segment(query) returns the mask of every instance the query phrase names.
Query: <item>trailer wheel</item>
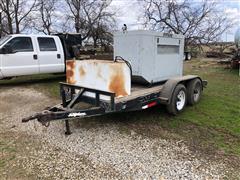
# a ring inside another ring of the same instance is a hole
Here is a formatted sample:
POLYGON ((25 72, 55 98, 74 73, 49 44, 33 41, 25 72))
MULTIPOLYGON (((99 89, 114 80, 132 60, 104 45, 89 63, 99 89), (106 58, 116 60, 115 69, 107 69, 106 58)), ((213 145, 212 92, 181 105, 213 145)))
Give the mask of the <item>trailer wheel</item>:
POLYGON ((182 84, 178 84, 175 89, 172 95, 172 98, 170 104, 167 105, 167 109, 169 113, 173 115, 177 115, 179 113, 183 111, 187 101, 187 91, 184 85, 182 84))
POLYGON ((197 78, 192 80, 188 83, 187 92, 187 98, 188 104, 192 106, 192 105, 197 104, 200 100, 202 93, 202 89, 203 89, 201 80, 197 78))

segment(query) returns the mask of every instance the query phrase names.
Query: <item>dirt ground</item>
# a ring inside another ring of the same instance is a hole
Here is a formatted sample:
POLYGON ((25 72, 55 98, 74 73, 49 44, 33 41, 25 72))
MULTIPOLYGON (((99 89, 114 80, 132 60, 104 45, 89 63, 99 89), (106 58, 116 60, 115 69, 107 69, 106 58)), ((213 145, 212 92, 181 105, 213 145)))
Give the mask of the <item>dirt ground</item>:
POLYGON ((224 161, 201 156, 192 150, 182 141, 161 138, 161 136, 149 137, 145 137, 137 133, 132 128, 129 133, 125 133, 119 129, 119 122, 110 119, 106 124, 103 117, 93 118, 89 120, 84 119, 77 122, 71 121, 71 126, 73 134, 69 136, 65 136, 64 122, 60 121, 52 122, 49 127, 44 127, 37 122, 30 122, 26 124, 21 123, 21 119, 34 113, 43 110, 46 106, 50 106, 59 103, 58 99, 50 97, 39 90, 19 85, 15 87, 5 87, 0 89, 0 169, 1 179, 91 179, 105 178, 110 179, 121 179, 125 178, 129 179, 220 179, 240 177, 240 174, 233 169, 224 161))

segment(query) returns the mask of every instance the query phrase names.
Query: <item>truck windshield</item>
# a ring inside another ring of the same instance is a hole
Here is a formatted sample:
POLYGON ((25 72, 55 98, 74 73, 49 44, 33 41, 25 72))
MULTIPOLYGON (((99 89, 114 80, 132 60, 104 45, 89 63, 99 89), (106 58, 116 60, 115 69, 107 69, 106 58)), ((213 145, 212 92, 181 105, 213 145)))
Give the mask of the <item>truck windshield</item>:
POLYGON ((7 40, 11 38, 11 36, 6 36, 0 39, 0 46, 4 44, 7 40))

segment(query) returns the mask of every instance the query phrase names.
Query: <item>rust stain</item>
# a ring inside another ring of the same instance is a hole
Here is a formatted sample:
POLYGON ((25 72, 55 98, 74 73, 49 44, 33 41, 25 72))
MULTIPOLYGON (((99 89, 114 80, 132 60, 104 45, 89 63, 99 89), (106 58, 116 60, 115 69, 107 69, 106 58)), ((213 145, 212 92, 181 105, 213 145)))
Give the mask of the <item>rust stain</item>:
MULTIPOLYGON (((102 81, 103 79, 103 84, 106 89, 106 84, 108 89, 108 90, 115 93, 117 98, 118 97, 123 97, 128 95, 126 88, 126 82, 124 74, 124 68, 125 64, 123 63, 115 63, 107 61, 106 63, 110 63, 112 64, 108 64, 106 69, 104 64, 105 62, 101 61, 90 61, 86 62, 89 63, 89 69, 90 67, 96 70, 96 74, 94 73, 93 73, 95 77, 97 75, 98 81, 102 81), (103 73, 103 72, 109 76, 105 77, 104 78, 103 73), (105 73, 105 70, 110 72, 105 73), (99 63, 103 63, 103 64, 101 64, 99 63)), ((76 84, 78 79, 82 82, 81 77, 82 78, 86 76, 89 77, 88 71, 86 71, 87 68, 80 63, 73 60, 69 60, 71 61, 67 61, 66 68, 67 83, 72 84, 76 84), (79 72, 80 79, 76 76, 79 72), (74 71, 79 71, 77 72, 74 71)), ((86 82, 84 81, 83 81, 84 84, 86 82)))
POLYGON ((110 91, 116 93, 117 98, 118 97, 126 96, 129 94, 126 92, 125 85, 125 80, 123 75, 123 71, 122 68, 116 67, 117 66, 112 66, 112 69, 114 73, 113 74, 111 77, 109 88, 110 91))
POLYGON ((83 67, 84 66, 80 66, 79 70, 80 78, 84 77, 86 73, 83 67))
POLYGON ((76 63, 74 60, 68 60, 66 63, 66 79, 67 83, 71 84, 75 84, 76 82, 74 75, 75 75, 75 69, 74 71, 76 63))

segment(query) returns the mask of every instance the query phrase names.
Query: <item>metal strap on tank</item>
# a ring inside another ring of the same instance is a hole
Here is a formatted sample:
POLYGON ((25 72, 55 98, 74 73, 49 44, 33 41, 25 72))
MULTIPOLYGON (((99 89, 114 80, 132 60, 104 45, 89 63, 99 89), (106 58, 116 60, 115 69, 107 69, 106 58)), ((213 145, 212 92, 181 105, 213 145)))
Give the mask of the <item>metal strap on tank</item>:
POLYGON ((114 60, 114 62, 118 62, 116 61, 120 60, 126 63, 130 70, 130 75, 132 78, 132 73, 133 75, 132 71, 132 67, 130 63, 131 62, 129 62, 120 56, 116 56, 114 60))

